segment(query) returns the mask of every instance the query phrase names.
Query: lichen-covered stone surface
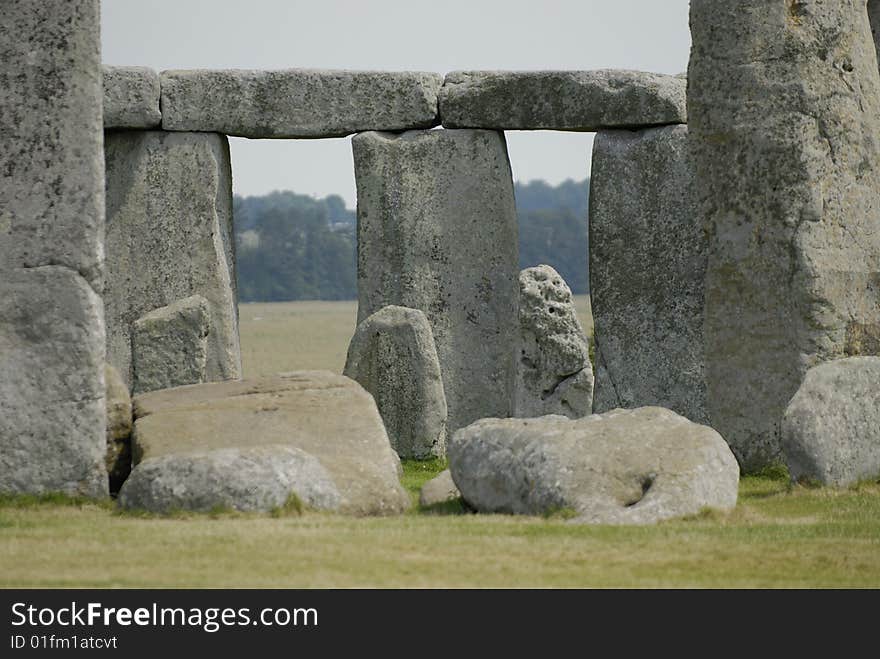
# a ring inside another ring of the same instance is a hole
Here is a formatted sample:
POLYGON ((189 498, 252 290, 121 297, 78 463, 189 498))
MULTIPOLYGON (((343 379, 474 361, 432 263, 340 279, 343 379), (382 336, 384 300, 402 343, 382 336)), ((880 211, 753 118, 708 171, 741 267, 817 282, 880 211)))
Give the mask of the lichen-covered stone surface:
POLYGON ((162 125, 165 130, 182 131, 205 131, 252 138, 302 138, 339 137, 362 131, 378 130, 399 131, 438 125, 437 97, 443 79, 439 74, 419 72, 380 72, 333 70, 291 70, 275 71, 247 70, 190 70, 166 71, 161 74, 162 96, 162 125))
POLYGON ((443 126, 449 128, 489 128, 499 130, 550 130, 595 131, 605 128, 636 127, 683 123, 687 122, 686 103, 686 82, 675 76, 624 70, 596 70, 592 71, 459 71, 448 74, 440 93, 440 113, 443 126))
POLYGON ((784 410, 810 368, 825 361, 877 352, 880 338, 880 77, 864 0, 777 2, 761 0, 692 0, 691 5, 692 52, 688 80, 688 115, 696 184, 709 237, 705 321, 707 400, 710 423, 725 437, 746 469, 756 469, 781 459, 780 425, 784 410))
POLYGON ((157 71, 144 67, 134 67, 104 66, 103 71, 103 120, 105 129, 147 129, 161 126, 160 97, 160 80, 157 71))
POLYGON ((448 448, 451 474, 465 501, 480 512, 538 515, 570 510, 577 522, 595 524, 647 524, 701 512, 705 508, 729 510, 736 506, 740 468, 724 439, 710 427, 696 424, 671 411, 651 406, 632 410, 619 410, 574 420, 556 415, 532 419, 484 419, 456 432, 448 448))
POLYGON ((350 343, 343 373, 358 382, 374 397, 393 448, 402 459, 425 459, 445 456, 447 408, 439 362, 430 325, 422 311, 392 305, 381 309, 360 323, 350 343))
POLYGON ((249 447, 219 449, 182 455, 164 455, 141 462, 134 470, 120 492, 119 501, 122 508, 164 513, 185 510, 203 512, 225 509, 247 512, 283 509, 295 497, 302 506, 320 510, 336 510, 343 499, 328 472, 315 457, 299 449, 282 445, 264 445, 249 447))
POLYGON ((402 133, 361 133, 352 139, 358 195, 358 256, 359 322, 388 304, 422 310, 431 324, 441 368, 448 410, 447 433, 480 418, 510 416, 517 341, 518 253, 517 222, 512 179, 503 134, 477 130, 433 130, 402 133))
POLYGON ((519 349, 517 362, 513 417, 535 417, 556 413, 573 419, 591 414, 593 401, 593 372, 589 357, 589 344, 576 313, 570 288, 556 270, 546 264, 523 270, 519 276, 519 349))
POLYGON ((353 514, 376 515, 399 514, 411 506, 411 500, 398 479, 399 460, 392 448, 372 396, 350 378, 324 371, 302 371, 258 379, 198 384, 142 394, 134 398, 135 428, 132 444, 134 466, 164 456, 184 456, 217 450, 279 445, 296 448, 315 457, 327 472, 341 495, 339 510, 353 514))
POLYGON ((146 314, 194 294, 206 298, 211 313, 206 362, 206 378, 211 381, 240 377, 241 367, 232 234, 231 172, 227 139, 222 135, 152 131, 108 132, 106 148, 107 168, 106 285, 107 361, 114 365, 130 388, 132 384, 131 341, 133 323, 146 314))
POLYGON ((207 348, 210 325, 210 310, 207 300, 201 296, 195 295, 175 302, 170 305, 154 310, 135 321, 132 332, 133 393, 140 393, 206 381, 207 348))
POLYGON ((108 486, 105 466, 104 331, 101 291, 103 283, 103 224, 104 220, 102 103, 98 0, 4 0, 0 9, 0 494, 63 492, 70 495, 106 496, 108 486))
POLYGON ((701 213, 697 207, 687 141, 687 126, 672 126, 635 131, 601 131, 594 141, 590 195, 590 260, 591 300, 594 322, 596 377, 593 412, 600 413, 619 407, 659 406, 671 409, 697 423, 706 423, 703 340, 704 284, 707 248, 701 213))
POLYGON ((823 363, 809 370, 802 384, 787 407, 782 424, 782 445, 786 461, 793 479, 805 479, 840 487, 850 486, 859 480, 880 477, 880 357, 853 357, 823 363))

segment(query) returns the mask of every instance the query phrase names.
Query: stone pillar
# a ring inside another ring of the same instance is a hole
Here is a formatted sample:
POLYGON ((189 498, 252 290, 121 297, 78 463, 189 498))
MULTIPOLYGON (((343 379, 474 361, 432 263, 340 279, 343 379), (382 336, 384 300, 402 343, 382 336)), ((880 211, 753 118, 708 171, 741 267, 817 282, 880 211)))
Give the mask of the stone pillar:
POLYGON ((864 0, 769 2, 765 0, 692 0, 691 7, 692 51, 689 71, 688 114, 696 187, 709 236, 705 320, 707 399, 710 423, 724 436, 747 471, 781 460, 779 429, 785 407, 801 383, 807 369, 826 360, 878 352, 880 332, 880 76, 864 0))
POLYGON ((358 194, 358 262, 359 322, 388 304, 422 310, 430 321, 437 348, 447 401, 449 434, 478 418, 510 416, 517 332, 518 262, 517 222, 511 173, 503 133, 478 130, 434 130, 397 134, 370 132, 352 138, 358 194))
POLYGON ((610 130, 597 133, 593 151, 590 208, 590 257, 591 299, 594 321, 595 355, 597 368, 593 410, 597 414, 619 407, 659 406, 669 408, 697 423, 706 423, 703 365, 703 319, 706 242, 698 210, 695 205, 691 167, 687 150, 688 126, 680 125, 636 131, 610 130))
POLYGON ((107 184, 107 280, 105 298, 107 321, 107 360, 116 367, 127 384, 132 387, 131 338, 133 323, 148 313, 194 295, 206 298, 210 313, 206 369, 208 382, 241 377, 241 367, 233 250, 231 171, 227 138, 212 133, 170 133, 158 131, 107 132, 106 150, 107 184))
POLYGON ((104 220, 102 102, 98 0, 4 0, 0 17, 0 321, 0 494, 61 492, 73 495, 106 496, 109 482, 105 466, 104 322, 101 298, 104 220))

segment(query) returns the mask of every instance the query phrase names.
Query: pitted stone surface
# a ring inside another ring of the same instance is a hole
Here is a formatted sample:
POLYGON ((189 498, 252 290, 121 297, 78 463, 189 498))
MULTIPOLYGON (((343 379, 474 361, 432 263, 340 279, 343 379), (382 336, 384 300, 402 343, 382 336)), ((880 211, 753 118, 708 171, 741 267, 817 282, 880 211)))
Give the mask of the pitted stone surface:
POLYGON ((443 125, 448 128, 490 128, 498 130, 550 130, 593 131, 605 128, 634 127, 686 123, 686 82, 675 76, 623 70, 597 70, 593 71, 460 71, 447 74, 440 96, 440 112, 443 125))
POLYGON ((162 125, 165 130, 182 131, 205 131, 252 138, 298 138, 339 137, 362 131, 379 130, 397 131, 438 125, 437 97, 443 79, 439 74, 419 72, 378 72, 334 70, 291 70, 275 71, 245 70, 190 70, 166 71, 161 74, 162 96, 162 125))
POLYGON ((104 66, 103 71, 103 108, 105 129, 147 129, 161 126, 160 97, 160 80, 157 71, 144 67, 130 67, 104 66))
POLYGON ((880 198, 880 73, 863 0, 828 3, 811 0, 792 2, 693 0, 691 4, 692 51, 688 83, 689 127, 696 185, 709 236, 705 320, 707 400, 710 423, 726 438, 746 469, 756 469, 781 459, 780 424, 786 407, 811 366, 843 357, 873 354, 880 343, 880 198))
POLYGON ((374 397, 393 448, 402 459, 425 459, 445 456, 447 408, 439 362, 430 325, 422 311, 396 306, 387 306, 371 315, 359 324, 349 346, 344 374, 358 382, 374 397))
POLYGON ((590 208, 590 273, 596 361, 596 384, 593 412, 600 413, 619 407, 659 406, 669 408, 697 423, 707 423, 704 374, 703 335, 704 288, 707 246, 693 183, 686 126, 673 126, 636 131, 601 131, 594 140, 590 208))
POLYGON ((147 131, 107 133, 107 282, 105 294, 108 362, 116 366, 129 387, 133 382, 131 359, 131 335, 134 322, 149 312, 195 294, 205 298, 211 311, 205 374, 209 381, 240 377, 241 372, 232 234, 231 174, 227 139, 220 135, 147 131))
POLYGON ((352 138, 358 194, 358 256, 359 322, 388 304, 422 310, 431 324, 441 368, 448 410, 447 433, 482 417, 510 415, 517 343, 518 251, 516 214, 511 173, 502 133, 474 130, 412 131, 398 135, 383 133, 362 133, 352 138))
POLYGON ((556 413, 573 419, 591 414, 593 399, 593 372, 589 357, 589 344, 577 316, 572 300, 571 290, 556 270, 546 264, 522 270, 519 277, 519 324, 520 332, 513 415, 517 417, 533 417, 556 413))

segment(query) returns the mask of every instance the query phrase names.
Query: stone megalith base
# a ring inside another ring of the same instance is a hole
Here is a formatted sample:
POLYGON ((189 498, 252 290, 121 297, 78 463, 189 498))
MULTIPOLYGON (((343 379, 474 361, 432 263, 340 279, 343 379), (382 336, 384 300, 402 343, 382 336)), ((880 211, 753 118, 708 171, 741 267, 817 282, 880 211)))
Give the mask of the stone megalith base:
POLYGON ((550 414, 556 414, 578 419, 591 413, 593 400, 593 372, 589 357, 589 344, 576 313, 569 287, 555 269, 546 265, 524 269, 519 276, 520 295, 519 302, 519 350, 517 362, 513 415, 517 417, 535 417, 550 414))
POLYGON ((612 409, 657 406, 668 408, 698 423, 706 423, 703 341, 704 280, 707 248, 701 218, 695 200, 687 140, 688 126, 674 126, 636 131, 602 131, 596 135, 593 152, 590 207, 590 285, 595 337, 596 380, 593 411, 598 414, 612 409))
POLYGON ((359 322, 388 304, 420 309, 430 322, 438 352, 448 408, 447 433, 486 416, 509 417, 517 335, 517 292, 518 259, 517 222, 511 173, 503 133, 478 130, 410 131, 402 134, 362 133, 352 139, 358 194, 358 258, 359 322))
POLYGON ((707 402, 710 424, 721 432, 748 471, 782 460, 780 426, 785 408, 802 383, 806 370, 825 361, 877 352, 880 341, 880 76, 864 0, 777 2, 761 0, 691 0, 691 24, 693 42, 688 81, 689 132, 697 192, 708 234, 705 325, 707 402))
POLYGON ((375 399, 392 446, 402 459, 426 459, 445 456, 447 408, 439 362, 430 325, 422 311, 394 306, 388 306, 373 314, 359 324, 351 341, 343 374, 361 384, 375 399))
POLYGON ((232 233, 231 173, 227 138, 214 134, 143 132, 108 132, 106 147, 107 183, 106 272, 107 361, 115 365, 130 388, 133 382, 131 343, 133 323, 147 313, 193 295, 200 295, 208 301, 211 328, 206 356, 206 376, 209 381, 240 378, 241 368, 232 233))

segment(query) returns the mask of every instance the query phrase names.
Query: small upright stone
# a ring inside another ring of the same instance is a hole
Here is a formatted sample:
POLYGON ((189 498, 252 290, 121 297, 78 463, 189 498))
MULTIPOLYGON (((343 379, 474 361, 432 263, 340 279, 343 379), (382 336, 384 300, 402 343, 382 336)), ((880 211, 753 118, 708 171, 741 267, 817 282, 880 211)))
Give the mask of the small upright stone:
POLYGON ((706 268, 707 243, 693 185, 687 126, 671 126, 637 131, 612 130, 598 133, 594 142, 590 194, 590 273, 595 345, 596 381, 593 412, 601 413, 620 407, 662 406, 697 422, 707 424, 703 344, 704 281, 706 268))
POLYGON ((104 122, 105 129, 147 129, 157 127, 161 124, 160 99, 160 81, 158 73, 146 67, 115 67, 105 66, 103 70, 104 122))
POLYGON ((397 134, 369 132, 354 136, 352 143, 358 192, 358 259, 359 321, 390 304, 422 310, 430 322, 438 353, 448 409, 447 433, 480 418, 510 416, 517 340, 517 294, 518 256, 517 223, 512 177, 503 134, 492 131, 470 130, 431 130, 397 134))
POLYGON ((815 480, 823 484, 844 487, 863 479, 880 477, 880 357, 854 357, 824 363, 809 370, 801 386, 787 407, 782 424, 782 447, 792 478, 798 480, 803 478, 815 480))
POLYGON ((209 307, 207 302, 202 296, 192 296, 150 312, 135 322, 132 335, 133 393, 140 393, 206 381, 207 338, 210 330, 209 307))
POLYGON ((375 399, 392 446, 402 459, 425 459, 445 456, 447 408, 439 362, 430 325, 422 311, 395 306, 388 306, 373 314, 359 324, 350 344, 344 374, 360 383, 375 399))
POLYGON ((420 492, 419 504, 423 507, 433 506, 458 499, 461 495, 453 480, 450 470, 446 469, 423 485, 420 492))
POLYGON ((546 264, 522 270, 519 277, 520 294, 519 303, 520 348, 517 366, 514 411, 515 417, 535 417, 550 414, 558 414, 575 419, 592 413, 593 373, 589 357, 589 345, 574 308, 570 289, 556 270, 546 264))
POLYGON ((107 445, 106 465, 109 476, 110 494, 116 494, 131 471, 131 453, 130 438, 133 424, 132 409, 132 404, 128 388, 115 368, 108 364, 105 368, 107 427, 106 431, 107 445))

